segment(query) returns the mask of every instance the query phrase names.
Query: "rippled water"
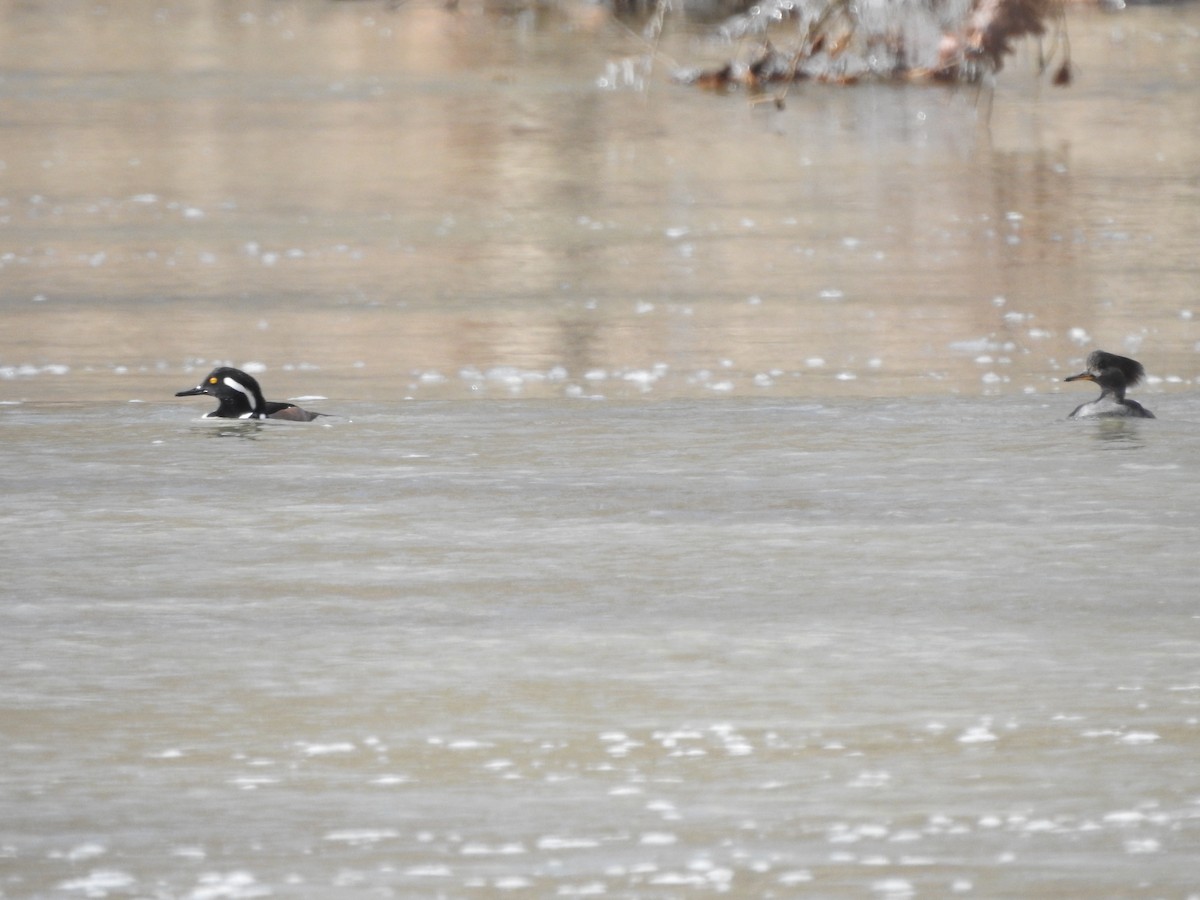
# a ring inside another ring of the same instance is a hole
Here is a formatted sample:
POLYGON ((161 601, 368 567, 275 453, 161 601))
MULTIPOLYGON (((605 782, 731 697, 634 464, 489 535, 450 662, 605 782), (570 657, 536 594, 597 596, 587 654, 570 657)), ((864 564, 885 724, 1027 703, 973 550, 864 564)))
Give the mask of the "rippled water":
POLYGON ((9 600, 4 609, 7 893, 14 896, 458 895, 507 889, 532 896, 730 891, 741 896, 903 894, 1184 896, 1195 884, 1197 702, 1195 577, 1187 561, 1200 519, 1193 469, 1197 426, 1175 422, 1066 422, 1056 404, 1007 401, 787 403, 735 400, 667 403, 461 402, 352 407, 328 426, 196 423, 161 405, 5 409, 5 460, 29 459, 5 493, 9 600))
MULTIPOLYGON (((1081 81, 1067 92, 1042 91, 1019 59, 1002 75, 986 128, 969 93, 887 88, 797 91, 780 114, 670 85, 656 73, 644 91, 601 86, 639 46, 603 20, 319 3, 6 10, 0 246, 0 461, 4 604, 0 605, 0 897, 735 896, 1191 897, 1198 894, 1200 675, 1194 543, 1200 523, 1194 237, 1198 216, 1195 84, 1200 28, 1194 7, 1071 14, 1081 81), (334 415, 311 424, 202 421, 211 399, 172 397, 221 360, 252 367, 271 395, 334 415), (1159 416, 1150 422, 1067 421, 1095 388, 1061 382, 1095 345, 1141 358, 1152 378, 1133 394, 1159 416)), ((719 54, 691 33, 667 36, 671 55, 719 54)))

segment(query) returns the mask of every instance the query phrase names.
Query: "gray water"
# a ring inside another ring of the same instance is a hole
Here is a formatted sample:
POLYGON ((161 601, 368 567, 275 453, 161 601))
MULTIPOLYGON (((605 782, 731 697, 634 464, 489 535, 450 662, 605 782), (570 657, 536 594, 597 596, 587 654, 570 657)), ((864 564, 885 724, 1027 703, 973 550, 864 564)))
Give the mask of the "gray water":
MULTIPOLYGON (((1080 83, 1065 92, 1039 86, 1024 55, 1003 72, 986 121, 971 91, 803 88, 778 112, 668 84, 661 72, 611 88, 637 43, 604 19, 314 3, 7 10, 0 274, 0 460, 4 603, 0 607, 0 897, 943 897, 1200 897, 1200 614, 1193 554, 1200 521, 1195 311, 1200 23, 1195 7, 1070 15, 1080 83), (310 424, 203 421, 211 399, 172 397, 224 360, 254 370, 269 393, 333 415, 310 424), (1095 388, 1061 382, 1094 346, 1138 356, 1152 377, 1133 394, 1159 415, 1154 421, 1067 421, 1095 388)), ((680 28, 664 46, 676 58, 722 51, 680 28)))

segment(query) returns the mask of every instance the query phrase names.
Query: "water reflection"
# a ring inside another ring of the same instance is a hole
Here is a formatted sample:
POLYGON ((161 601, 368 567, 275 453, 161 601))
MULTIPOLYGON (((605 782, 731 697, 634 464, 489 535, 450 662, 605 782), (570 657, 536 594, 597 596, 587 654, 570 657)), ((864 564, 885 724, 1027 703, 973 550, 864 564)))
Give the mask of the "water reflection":
POLYGON ((1101 449, 1142 449, 1147 445, 1142 431, 1142 424, 1134 420, 1123 418, 1103 418, 1095 421, 1094 426, 1093 437, 1102 445, 1101 449))
MULTIPOLYGON (((1196 104, 1186 72, 1199 40, 1178 21, 1196 12, 1140 9, 1122 16, 1124 58, 1163 74, 1151 82, 1113 66, 1109 20, 1082 15, 1072 23, 1072 49, 1090 87, 1043 94, 1018 64, 1006 69, 986 128, 969 94, 881 85, 857 90, 798 86, 783 114, 661 83, 639 93, 596 89, 610 59, 643 49, 602 25, 526 30, 473 11, 335 4, 253 7, 242 17, 184 1, 158 17, 99 7, 44 14, 29 6, 0 17, 14 78, 0 83, 7 128, 0 219, 5 277, 0 363, 36 372, 17 389, 38 400, 88 395, 119 400, 195 358, 321 368, 356 397, 394 399, 400 383, 418 391, 473 393, 460 371, 566 371, 576 383, 589 373, 688 372, 656 381, 660 391, 690 391, 689 374, 718 371, 726 391, 855 395, 1043 391, 1093 344, 1142 353, 1150 372, 1193 378, 1200 320, 1191 316, 1196 273, 1188 189, 1199 165, 1196 104)), ((690 59, 705 48, 679 24, 664 34, 663 52, 690 59)))
POLYGON ((255 421, 240 421, 235 423, 227 420, 222 420, 220 424, 210 425, 197 425, 192 427, 190 431, 212 438, 234 438, 248 440, 256 440, 261 436, 262 423, 255 421))

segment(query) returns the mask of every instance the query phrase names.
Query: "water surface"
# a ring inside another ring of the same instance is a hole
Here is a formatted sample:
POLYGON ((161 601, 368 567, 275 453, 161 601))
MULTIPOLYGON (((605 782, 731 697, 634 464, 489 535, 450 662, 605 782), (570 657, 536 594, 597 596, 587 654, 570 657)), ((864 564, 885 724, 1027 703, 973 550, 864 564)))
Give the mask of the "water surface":
MULTIPOLYGON (((0 607, 0 895, 7 897, 768 896, 1188 897, 1196 895, 1198 702, 1196 325, 1197 121, 1194 84, 1200 33, 1195 7, 1071 13, 1079 82, 1065 92, 1038 85, 1023 54, 1000 76, 989 117, 971 90, 797 88, 781 112, 684 88, 622 66, 642 47, 604 19, 314 1, 5 10, 0 189, 0 466, 4 602, 0 607), (336 415, 310 424, 206 422, 209 398, 173 398, 223 361, 252 367, 271 395, 336 415), (1138 356, 1152 377, 1136 394, 1159 418, 1128 423, 1065 420, 1094 388, 1061 382, 1094 346, 1138 356)), ((678 60, 729 53, 678 27, 663 48, 678 60)))

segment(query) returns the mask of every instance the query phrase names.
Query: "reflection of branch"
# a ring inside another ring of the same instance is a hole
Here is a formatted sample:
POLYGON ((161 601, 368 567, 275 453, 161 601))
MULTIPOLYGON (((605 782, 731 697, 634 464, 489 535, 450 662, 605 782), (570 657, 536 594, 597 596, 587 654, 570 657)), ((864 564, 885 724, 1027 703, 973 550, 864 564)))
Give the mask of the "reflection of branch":
POLYGON ((842 13, 848 22, 852 33, 857 23, 857 18, 850 0, 832 0, 809 25, 804 42, 810 48, 815 48, 811 52, 819 52, 818 42, 823 42, 825 37, 824 30, 828 22, 838 13, 842 13))
MULTIPOLYGON (((1064 86, 1069 85, 1072 79, 1073 67, 1071 63, 1071 57, 1069 36, 1066 28, 1065 17, 1061 1, 1055 11, 1055 45, 1046 61, 1047 67, 1050 60, 1054 58, 1054 49, 1061 50, 1062 60, 1052 79, 1053 84, 1057 86, 1064 86)), ((1045 66, 1038 73, 1042 74, 1045 70, 1045 66)))
POLYGON ((649 44, 651 52, 650 61, 647 66, 648 74, 652 67, 653 59, 660 55, 660 47, 661 36, 665 26, 665 18, 667 13, 672 7, 671 0, 656 0, 651 17, 643 29, 643 39, 649 44))
POLYGON ((645 45, 649 56, 649 61, 646 66, 647 74, 653 69, 652 63, 654 59, 661 59, 673 68, 677 68, 677 63, 670 57, 660 50, 660 40, 665 27, 665 19, 667 14, 672 8, 672 0, 655 0, 653 9, 650 17, 640 33, 635 31, 619 18, 614 18, 613 22, 629 35, 645 45))
POLYGON ((817 17, 809 22, 805 36, 796 52, 792 55, 787 78, 775 95, 774 102, 777 108, 782 108, 790 85, 795 81, 801 62, 824 50, 827 36, 825 30, 827 24, 840 12, 847 21, 849 31, 830 46, 828 53, 831 59, 836 58, 849 43, 856 29, 857 18, 850 0, 833 0, 825 6, 817 17))
POLYGON ((1012 41, 1028 35, 1042 35, 1045 31, 1044 20, 1056 14, 1061 19, 1061 3, 1056 0, 976 0, 966 28, 965 46, 967 53, 988 59, 996 72, 1002 68, 1004 56, 1012 52, 1012 41))
POLYGON ((807 78, 836 83, 855 83, 863 77, 875 79, 979 81, 986 74, 1000 70, 1015 41, 1026 36, 1045 34, 1047 18, 1055 20, 1055 50, 1061 50, 1064 60, 1051 78, 1054 84, 1068 84, 1071 77, 1069 46, 1062 17, 1062 0, 975 0, 958 26, 946 29, 934 55, 931 47, 925 60, 913 60, 911 54, 920 41, 910 41, 914 13, 926 12, 925 26, 938 33, 944 26, 920 0, 896 4, 893 21, 866 32, 854 0, 829 0, 799 30, 798 44, 792 49, 779 52, 767 41, 750 64, 728 63, 718 69, 679 75, 681 81, 711 88, 742 87, 758 91, 772 84, 777 88, 771 100, 781 106, 792 82, 807 78), (853 49, 858 58, 833 64, 853 49))

